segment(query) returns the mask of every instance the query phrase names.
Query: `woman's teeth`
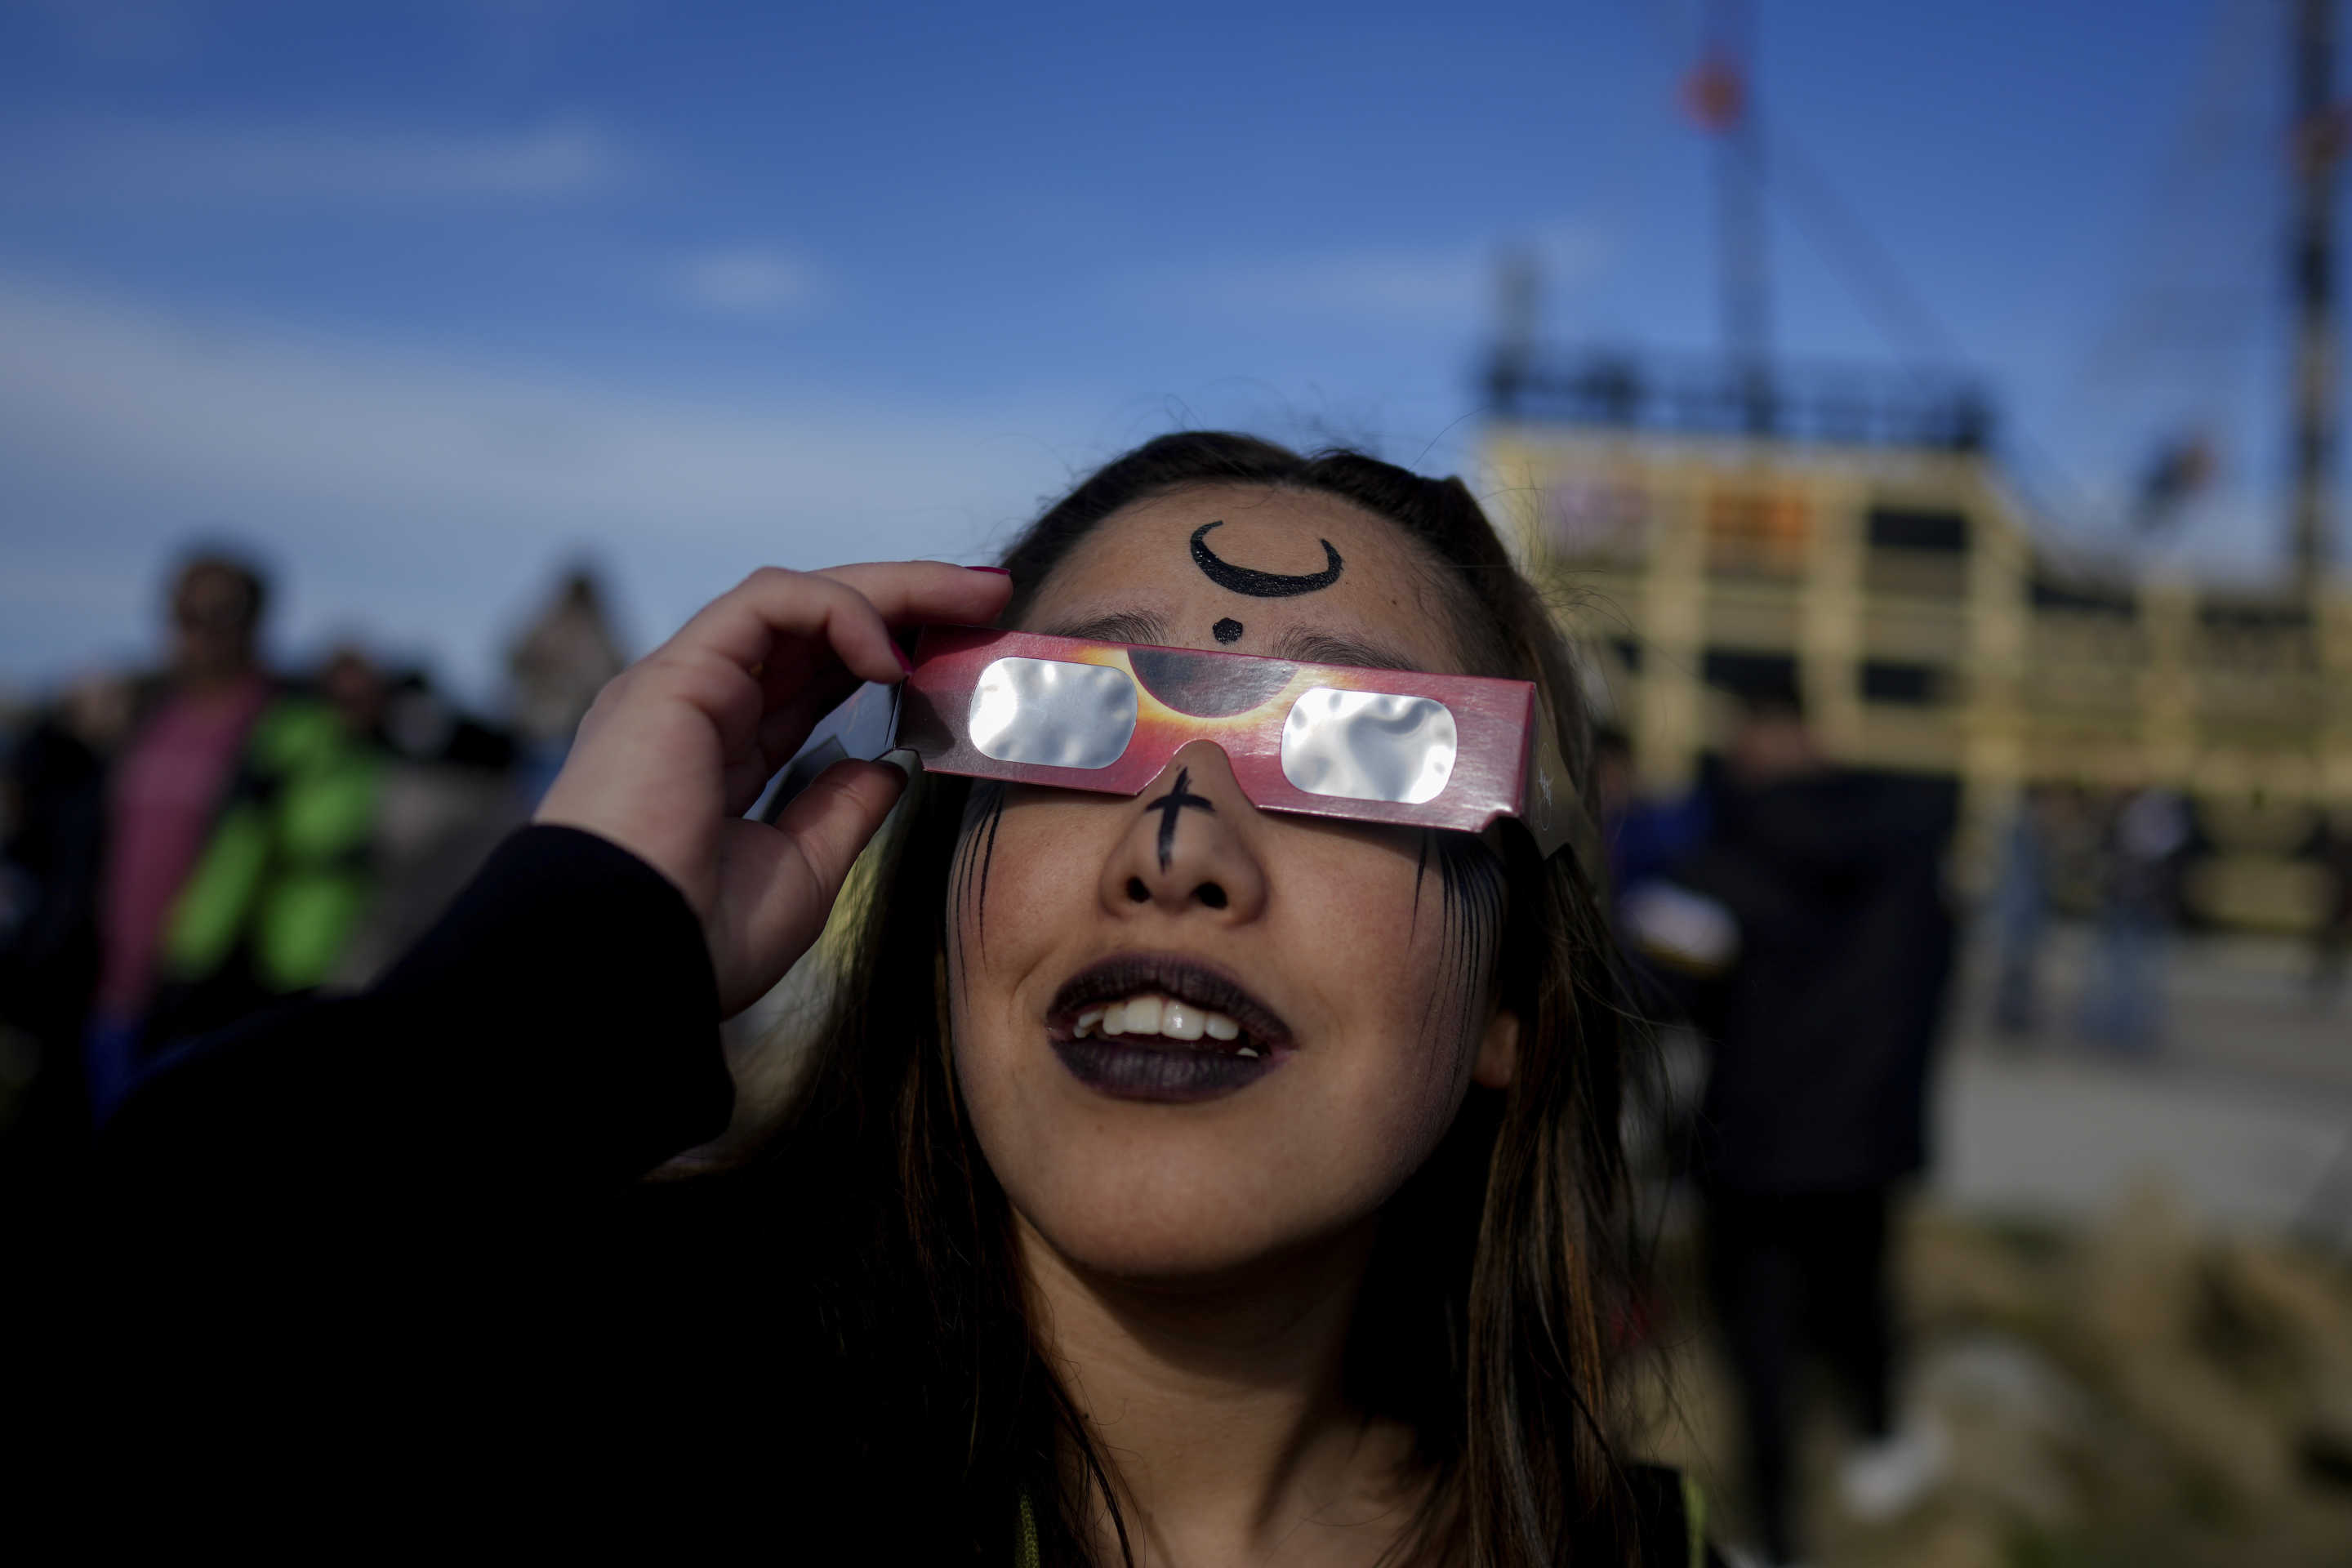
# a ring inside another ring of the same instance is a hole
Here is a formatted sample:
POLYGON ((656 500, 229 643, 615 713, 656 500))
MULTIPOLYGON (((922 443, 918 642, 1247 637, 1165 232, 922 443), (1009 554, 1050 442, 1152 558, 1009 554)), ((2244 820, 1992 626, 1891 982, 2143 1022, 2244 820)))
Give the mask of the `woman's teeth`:
MULTIPOLYGON (((1203 1036, 1219 1043, 1240 1039, 1242 1032, 1236 1022, 1225 1015, 1153 994, 1144 994, 1102 1008, 1090 1008, 1081 1013, 1076 1021, 1075 1034, 1083 1039, 1098 1029, 1103 1036, 1156 1036, 1185 1041, 1200 1040, 1203 1036)), ((1244 1043, 1236 1048, 1235 1055, 1255 1058, 1260 1054, 1255 1046, 1244 1043)))

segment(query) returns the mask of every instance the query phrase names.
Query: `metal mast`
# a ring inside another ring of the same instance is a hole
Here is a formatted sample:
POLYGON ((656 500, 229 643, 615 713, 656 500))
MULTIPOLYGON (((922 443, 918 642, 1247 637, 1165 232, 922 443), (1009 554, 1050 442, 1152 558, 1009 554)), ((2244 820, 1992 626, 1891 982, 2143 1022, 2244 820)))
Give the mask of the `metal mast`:
POLYGON ((1754 100, 1750 0, 1707 0, 1702 58, 1686 89, 1688 105, 1702 125, 1716 136, 1715 174, 1725 344, 1739 388, 1744 421, 1753 434, 1769 434, 1774 426, 1766 216, 1763 205, 1763 149, 1754 100))
POLYGON ((1488 374, 1490 398, 1496 412, 1508 414, 1515 409, 1535 358, 1540 280, 1537 258, 1531 247, 1514 244, 1499 253, 1496 269, 1497 338, 1488 374))
POLYGON ((2344 119, 2335 101, 2336 0, 2297 0, 2292 65, 2294 88, 2293 142, 2295 162, 2295 198, 2291 255, 2296 324, 2294 353, 2292 549, 2296 587, 2307 597, 2316 590, 2327 563, 2337 458, 2337 362, 2339 357, 2333 234, 2335 216, 2334 175, 2345 146, 2344 119))

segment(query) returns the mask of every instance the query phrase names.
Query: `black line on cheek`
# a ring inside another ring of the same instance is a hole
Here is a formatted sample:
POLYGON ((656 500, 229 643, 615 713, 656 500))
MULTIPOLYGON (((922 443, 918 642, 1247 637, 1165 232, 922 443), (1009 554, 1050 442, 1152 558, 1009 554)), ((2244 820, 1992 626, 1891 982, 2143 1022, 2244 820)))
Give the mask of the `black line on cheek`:
MULTIPOLYGON (((1504 937, 1504 924, 1507 898, 1505 867, 1482 846, 1482 860, 1486 868, 1483 879, 1484 903, 1482 951, 1476 975, 1482 993, 1486 985, 1498 981, 1504 937)), ((1478 1021, 1475 1014, 1476 996, 1473 996, 1474 1026, 1478 1021)))
MULTIPOLYGON (((973 930, 980 935, 980 945, 984 949, 984 906, 987 882, 996 833, 1004 805, 1004 785, 992 780, 977 783, 966 803, 955 859, 953 900, 960 924, 968 910, 973 930), (984 839, 980 830, 983 817, 987 825, 984 839)), ((958 953, 960 972, 964 950, 959 936, 958 953)))
POLYGON ((1423 863, 1426 865, 1433 847, 1441 889, 1439 928, 1441 979, 1432 985, 1422 1026, 1424 1039, 1429 1038, 1431 1019, 1442 997, 1449 997, 1456 986, 1460 923, 1456 911, 1461 891, 1449 842, 1440 839, 1434 830, 1423 829, 1423 863))
POLYGON ((960 827, 951 862, 950 910, 960 920, 966 895, 971 847, 968 826, 960 827))
POLYGON ((1420 830, 1420 834, 1411 931, 1417 931, 1418 910, 1429 858, 1432 830, 1425 827, 1420 830))
POLYGON ((1457 1038, 1467 1010, 1462 994, 1471 987, 1475 972, 1477 923, 1473 900, 1475 894, 1454 847, 1449 843, 1440 863, 1448 882, 1446 950, 1453 961, 1448 979, 1456 1014, 1457 1038))
POLYGON ((1482 984, 1496 952, 1503 902, 1502 867, 1489 849, 1478 839, 1450 834, 1439 841, 1438 853, 1445 931, 1440 959, 1450 972, 1449 984, 1457 1021, 1456 1035, 1462 1047, 1469 1046, 1482 984))
POLYGON ((992 864, 993 849, 1003 810, 1004 792, 1000 784, 993 792, 993 798, 989 808, 988 830, 985 847, 982 854, 978 893, 979 906, 978 912, 984 936, 984 919, 985 900, 990 873, 992 864))
POLYGON ((950 893, 947 924, 954 953, 959 979, 962 976, 965 956, 962 914, 966 894, 970 857, 969 835, 959 836, 951 865, 950 893))

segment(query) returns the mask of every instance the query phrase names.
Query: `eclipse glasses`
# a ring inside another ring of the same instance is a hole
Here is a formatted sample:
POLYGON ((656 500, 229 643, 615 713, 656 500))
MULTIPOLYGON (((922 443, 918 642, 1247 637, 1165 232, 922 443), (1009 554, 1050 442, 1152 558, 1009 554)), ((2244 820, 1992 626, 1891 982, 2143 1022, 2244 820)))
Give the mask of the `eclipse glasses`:
POLYGON ((821 724, 755 814, 768 820, 833 761, 909 747, 933 773, 1133 796, 1159 777, 1181 746, 1203 740, 1223 750, 1240 789, 1259 809, 1337 819, 1481 832, 1503 816, 1519 819, 1544 857, 1591 834, 1533 682, 1307 663, 1241 654, 1133 645, 964 626, 929 626, 920 633, 910 675, 898 687, 867 686, 821 724))

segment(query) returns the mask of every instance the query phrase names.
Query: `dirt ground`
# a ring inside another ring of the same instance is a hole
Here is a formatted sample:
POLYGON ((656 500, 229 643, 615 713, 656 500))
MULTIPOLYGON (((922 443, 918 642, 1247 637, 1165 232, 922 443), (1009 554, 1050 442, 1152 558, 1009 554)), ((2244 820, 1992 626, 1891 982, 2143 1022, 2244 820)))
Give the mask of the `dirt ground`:
MULTIPOLYGON (((1864 1526, 1841 1512, 1834 1484, 1843 1419, 1826 1375, 1814 1385, 1801 1449, 1806 1536, 1817 1568, 2304 1568, 2352 1566, 2352 1264, 2288 1245, 2200 1231, 2160 1189, 2142 1189, 2090 1224, 2002 1224, 1915 1204, 1904 1225, 1898 1274, 1909 1348, 1906 1403, 1943 1425, 1952 1458, 1943 1482, 1898 1521, 1864 1526)), ((1709 1494, 1711 1534, 1727 1548, 1751 1541, 1739 1478, 1733 1395, 1705 1311, 1691 1226, 1670 1224, 1658 1245, 1656 1309, 1644 1375, 1630 1392, 1643 1453, 1694 1473, 1709 1494)))

